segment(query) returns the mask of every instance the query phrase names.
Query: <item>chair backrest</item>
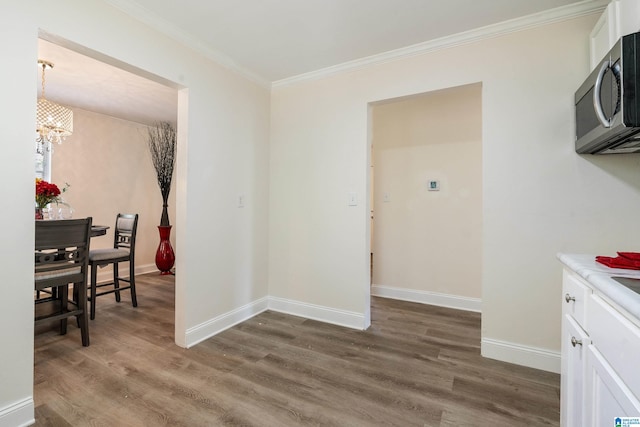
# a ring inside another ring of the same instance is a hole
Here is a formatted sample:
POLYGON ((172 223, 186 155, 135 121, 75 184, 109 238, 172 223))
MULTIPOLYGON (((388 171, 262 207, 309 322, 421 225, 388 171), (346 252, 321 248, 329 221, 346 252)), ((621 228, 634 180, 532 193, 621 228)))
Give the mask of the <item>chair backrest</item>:
POLYGON ((119 213, 117 216, 116 221, 114 237, 114 248, 124 248, 129 250, 132 257, 134 256, 136 236, 137 230, 138 214, 123 214, 119 213))
POLYGON ((35 274, 36 290, 65 283, 76 283, 86 281, 90 237, 92 217, 82 219, 35 221, 35 274))

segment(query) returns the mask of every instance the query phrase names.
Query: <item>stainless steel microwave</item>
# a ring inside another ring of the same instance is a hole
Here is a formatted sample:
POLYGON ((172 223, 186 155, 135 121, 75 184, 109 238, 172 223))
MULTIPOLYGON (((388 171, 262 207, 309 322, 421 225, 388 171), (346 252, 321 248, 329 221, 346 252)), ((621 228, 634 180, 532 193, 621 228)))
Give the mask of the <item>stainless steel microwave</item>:
POLYGON ((579 153, 600 154, 640 152, 640 33, 634 33, 621 38, 588 77, 575 94, 575 107, 576 129, 575 150, 579 153))

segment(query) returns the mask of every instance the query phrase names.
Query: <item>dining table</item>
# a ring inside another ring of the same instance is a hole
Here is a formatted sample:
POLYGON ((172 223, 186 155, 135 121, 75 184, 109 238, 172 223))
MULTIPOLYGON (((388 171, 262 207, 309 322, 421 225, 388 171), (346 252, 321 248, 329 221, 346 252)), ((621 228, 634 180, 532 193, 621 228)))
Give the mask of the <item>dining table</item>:
POLYGON ((92 225, 91 228, 90 237, 96 237, 105 235, 110 227, 109 226, 97 225, 92 225))
MULTIPOLYGON (((106 235, 107 231, 110 227, 111 226, 97 225, 92 225, 91 228, 90 237, 97 237, 101 236, 106 235)), ((45 221, 41 219, 40 219, 35 220, 38 221, 45 221)))

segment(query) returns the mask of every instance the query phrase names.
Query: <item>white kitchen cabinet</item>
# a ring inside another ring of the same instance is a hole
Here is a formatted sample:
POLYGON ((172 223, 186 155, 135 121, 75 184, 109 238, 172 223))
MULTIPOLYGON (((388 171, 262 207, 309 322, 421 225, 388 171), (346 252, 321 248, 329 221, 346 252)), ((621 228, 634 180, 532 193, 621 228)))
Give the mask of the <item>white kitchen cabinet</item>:
POLYGON ((591 292, 590 288, 584 284, 582 279, 567 269, 563 273, 562 333, 561 354, 561 426, 582 426, 584 399, 584 386, 586 374, 586 362, 585 358, 586 348, 590 343, 588 335, 585 331, 586 302, 591 292))
POLYGON ((612 0, 599 18, 590 35, 590 69, 593 70, 617 41, 621 36, 640 31, 640 0, 612 0))
POLYGON ((586 370, 585 356, 586 352, 586 347, 589 343, 589 337, 578 324, 573 317, 567 314, 563 317, 561 385, 561 426, 582 426, 582 417, 584 397, 584 385, 586 370))
POLYGON ((619 286, 605 274, 581 269, 580 274, 566 266, 563 273, 561 399, 561 427, 596 427, 612 425, 615 417, 640 417, 640 320, 615 303, 599 288, 590 283, 591 277, 597 276, 600 282, 611 282, 611 287, 619 286))
POLYGON ((636 0, 615 0, 618 4, 617 13, 617 17, 618 33, 620 37, 622 36, 640 31, 640 1, 636 0))
POLYGON ((600 62, 613 46, 619 37, 619 28, 617 24, 618 14, 618 2, 614 0, 609 4, 596 23, 590 34, 590 70, 593 70, 600 62))
POLYGON ((613 421, 616 417, 636 417, 640 415, 640 403, 614 369, 594 345, 590 345, 587 349, 586 373, 585 384, 584 418, 582 423, 572 424, 566 426, 574 426, 597 427, 611 425, 615 425, 613 421))

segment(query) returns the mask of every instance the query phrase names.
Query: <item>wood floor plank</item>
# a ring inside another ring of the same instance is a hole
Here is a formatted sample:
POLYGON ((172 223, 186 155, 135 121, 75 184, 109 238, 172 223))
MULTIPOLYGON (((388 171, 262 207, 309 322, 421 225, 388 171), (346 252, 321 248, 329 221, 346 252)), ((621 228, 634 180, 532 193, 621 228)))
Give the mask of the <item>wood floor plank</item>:
POLYGON ((133 308, 126 291, 118 304, 110 296, 98 298, 96 319, 90 323, 91 346, 81 347, 79 329, 70 321, 67 336, 57 334, 57 325, 40 325, 36 328, 34 393, 36 426, 296 426, 301 425, 350 426, 396 425, 403 426, 559 426, 559 375, 480 357, 480 314, 380 298, 372 298, 372 326, 366 331, 358 331, 268 310, 187 350, 174 345, 174 277, 151 274, 137 277, 139 307, 133 308))
MULTIPOLYGON (((297 358, 281 352, 280 355, 270 355, 258 363, 257 368, 263 365, 275 375, 287 378, 293 381, 299 381, 312 388, 309 401, 320 402, 325 406, 356 417, 363 422, 381 421, 385 420, 404 425, 422 424, 435 425, 440 421, 441 409, 438 405, 433 405, 428 401, 412 401, 406 398, 406 392, 402 391, 390 392, 383 382, 372 382, 365 376, 347 372, 334 361, 328 361, 326 356, 315 354, 315 361, 311 361, 309 356, 297 358), (351 397, 346 401, 343 394, 346 389, 351 397)), ((313 353, 309 350, 291 347, 293 354, 297 355, 303 352, 313 353)))
POLYGON ((35 410, 35 416, 39 421, 39 425, 43 426, 52 427, 72 427, 72 424, 69 423, 54 410, 50 408, 47 404, 39 405, 35 410))

